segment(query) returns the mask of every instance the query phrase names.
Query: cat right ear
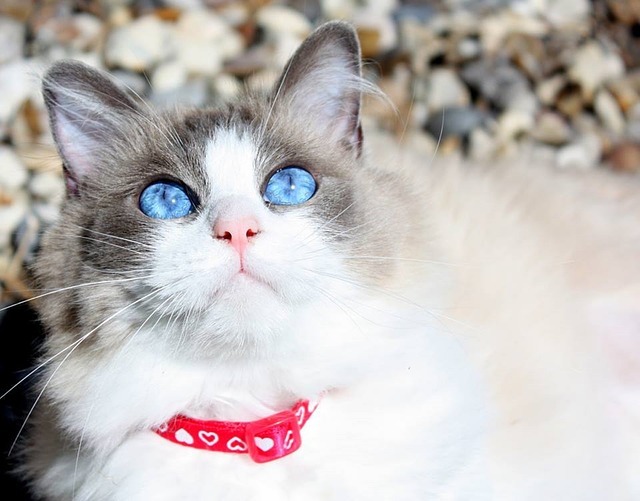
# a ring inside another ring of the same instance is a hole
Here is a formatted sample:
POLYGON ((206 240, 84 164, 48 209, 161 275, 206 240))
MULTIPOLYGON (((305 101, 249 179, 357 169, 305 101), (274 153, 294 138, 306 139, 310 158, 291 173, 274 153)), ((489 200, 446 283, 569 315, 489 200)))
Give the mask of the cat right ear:
POLYGON ((138 106, 131 98, 103 73, 77 61, 64 61, 56 64, 49 69, 43 80, 43 95, 49 114, 52 133, 59 152, 62 158, 68 194, 76 195, 95 169, 99 168, 101 157, 108 155, 115 142, 120 139, 126 141, 126 131, 130 129, 133 118, 141 116, 138 106))
POLYGON ((344 145, 359 155, 361 148, 360 110, 362 92, 371 90, 373 86, 365 81, 361 76, 361 61, 359 40, 353 27, 347 23, 339 21, 331 21, 317 28, 303 43, 291 58, 287 65, 274 90, 273 98, 273 106, 292 119, 303 119, 309 133, 323 137, 336 144, 344 145))

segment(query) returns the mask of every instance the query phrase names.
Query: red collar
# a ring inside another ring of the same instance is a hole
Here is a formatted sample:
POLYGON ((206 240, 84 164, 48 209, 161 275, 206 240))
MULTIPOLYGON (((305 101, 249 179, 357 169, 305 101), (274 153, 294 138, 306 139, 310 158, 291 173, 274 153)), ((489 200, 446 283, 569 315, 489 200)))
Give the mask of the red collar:
POLYGON ((170 441, 181 445, 205 450, 232 453, 247 453, 257 463, 272 461, 293 453, 301 446, 300 430, 317 407, 306 400, 300 400, 290 410, 286 410, 256 421, 244 422, 211 421, 195 419, 180 415, 171 419, 154 430, 160 436, 170 441))

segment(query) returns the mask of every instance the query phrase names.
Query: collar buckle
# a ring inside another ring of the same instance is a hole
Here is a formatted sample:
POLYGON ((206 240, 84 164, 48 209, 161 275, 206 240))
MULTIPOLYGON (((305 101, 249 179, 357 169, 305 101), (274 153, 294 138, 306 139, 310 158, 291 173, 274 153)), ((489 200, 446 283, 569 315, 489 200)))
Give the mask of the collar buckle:
POLYGON ((265 418, 247 423, 245 433, 245 437, 249 455, 254 462, 263 463, 275 460, 295 452, 301 445, 300 422, 299 416, 290 410, 286 410, 265 418))

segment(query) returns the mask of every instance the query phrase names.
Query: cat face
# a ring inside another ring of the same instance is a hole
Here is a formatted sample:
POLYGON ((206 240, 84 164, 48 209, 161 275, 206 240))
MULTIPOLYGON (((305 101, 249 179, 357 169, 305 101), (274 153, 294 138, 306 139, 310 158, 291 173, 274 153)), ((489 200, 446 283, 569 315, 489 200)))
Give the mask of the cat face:
POLYGON ((64 163, 69 194, 59 224, 46 239, 38 273, 43 287, 70 287, 69 292, 45 302, 44 313, 58 329, 79 336, 95 328, 95 342, 112 345, 147 330, 193 355, 258 349, 280 337, 297 312, 317 302, 330 300, 342 289, 378 281, 389 272, 381 263, 344 259, 349 256, 392 253, 394 239, 383 223, 394 209, 380 193, 381 176, 362 163, 359 117, 361 92, 359 47, 353 30, 342 23, 331 23, 316 31, 296 52, 270 97, 249 97, 220 111, 204 110, 158 114, 140 105, 102 74, 76 62, 62 62, 52 68, 45 79, 44 92, 56 141, 64 163), (83 283, 95 284, 83 291, 83 283))

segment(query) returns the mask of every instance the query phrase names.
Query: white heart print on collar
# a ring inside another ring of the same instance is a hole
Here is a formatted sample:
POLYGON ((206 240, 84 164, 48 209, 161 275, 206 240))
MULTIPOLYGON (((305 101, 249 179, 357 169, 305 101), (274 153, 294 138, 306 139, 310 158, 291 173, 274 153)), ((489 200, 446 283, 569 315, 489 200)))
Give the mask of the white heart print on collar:
POLYGON ((264 452, 267 452, 273 448, 275 444, 274 440, 268 437, 264 438, 260 437, 256 437, 255 436, 254 441, 257 447, 264 452))
POLYGON ((190 445, 193 445, 194 441, 194 439, 191 434, 181 427, 180 429, 175 432, 175 437, 178 442, 183 443, 190 445))
POLYGON ((237 437, 233 437, 228 441, 226 445, 229 451, 246 451, 247 449, 247 445, 244 441, 237 437))
POLYGON ((198 437, 201 441, 209 446, 212 446, 216 444, 219 440, 219 436, 214 432, 210 432, 203 430, 202 430, 198 432, 198 437))

